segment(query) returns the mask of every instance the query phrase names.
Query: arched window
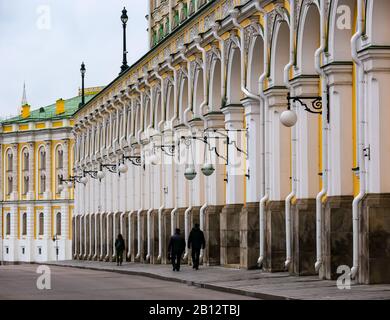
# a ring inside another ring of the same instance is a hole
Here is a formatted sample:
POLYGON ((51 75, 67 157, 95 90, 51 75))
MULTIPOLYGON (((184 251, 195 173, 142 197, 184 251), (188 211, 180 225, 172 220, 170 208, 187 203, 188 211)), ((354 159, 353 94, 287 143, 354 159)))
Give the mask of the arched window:
POLYGON ((8 237, 11 233, 11 214, 9 213, 7 213, 6 218, 6 234, 8 237))
POLYGON ((63 169, 63 151, 61 147, 59 147, 57 151, 56 168, 60 170, 63 169))
POLYGON ((22 235, 25 236, 27 235, 27 213, 23 213, 22 220, 22 235))
POLYGON ((59 237, 61 234, 61 224, 62 220, 61 216, 61 212, 58 212, 56 215, 56 233, 59 237))
POLYGON ((29 153, 27 149, 24 149, 23 154, 23 158, 22 156, 23 161, 22 165, 22 169, 24 172, 28 172, 29 170, 29 153))
POLYGON ((44 234, 44 213, 40 213, 39 216, 39 236, 43 236, 44 234))
POLYGON ((41 147, 39 153, 39 170, 45 170, 46 166, 46 150, 45 152, 44 147, 41 147))
POLYGON ((7 155, 7 172, 12 172, 13 170, 13 155, 12 150, 8 150, 7 155))

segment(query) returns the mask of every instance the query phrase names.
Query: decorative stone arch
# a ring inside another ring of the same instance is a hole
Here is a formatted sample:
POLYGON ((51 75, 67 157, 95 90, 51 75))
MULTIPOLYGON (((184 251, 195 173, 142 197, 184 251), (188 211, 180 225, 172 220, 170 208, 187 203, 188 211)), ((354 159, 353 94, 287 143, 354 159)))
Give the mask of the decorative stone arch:
POLYGON ((328 34, 327 45, 327 52, 329 56, 328 61, 331 62, 337 61, 342 62, 351 62, 351 39, 353 35, 354 31, 352 27, 353 25, 351 20, 351 29, 340 29, 337 25, 341 22, 338 20, 343 18, 342 15, 348 16, 348 12, 344 10, 350 10, 351 18, 352 20, 356 7, 356 0, 335 0, 330 2, 329 9, 328 25, 328 29, 327 36, 328 34))
POLYGON ((389 17, 390 7, 390 1, 386 0, 366 0, 366 31, 367 41, 370 45, 381 46, 390 46, 390 21, 389 17))
POLYGON ((270 45, 271 43, 270 52, 270 68, 269 72, 270 80, 270 87, 275 86, 285 86, 284 81, 284 68, 287 64, 289 60, 290 40, 289 41, 290 32, 290 28, 288 22, 278 15, 275 20, 272 29, 271 38, 270 45))
POLYGON ((226 96, 227 104, 239 104, 242 98, 241 85, 241 51, 233 41, 232 41, 228 47, 227 72, 227 84, 226 89, 227 87, 226 96))
POLYGON ((29 190, 28 191, 29 183, 29 169, 30 171, 29 164, 29 158, 30 156, 28 146, 23 146, 20 151, 19 156, 19 166, 21 173, 19 176, 19 183, 21 187, 22 193, 24 195, 26 195, 29 190))
POLYGON ((213 54, 210 60, 209 90, 209 101, 208 106, 210 112, 215 112, 220 111, 221 107, 223 106, 222 99, 227 99, 223 96, 225 96, 225 92, 222 92, 222 81, 226 81, 223 78, 222 80, 221 59, 214 54, 213 54))
POLYGON ((60 194, 59 187, 61 181, 61 178, 64 178, 63 174, 64 172, 64 148, 63 144, 59 142, 54 147, 54 154, 55 174, 54 178, 55 180, 55 186, 56 194, 60 194))
POLYGON ((312 75, 316 75, 315 62, 315 52, 320 46, 321 33, 320 24, 320 14, 319 5, 317 1, 308 2, 301 7, 299 14, 296 37, 297 48, 296 49, 296 67, 299 74, 312 75))
POLYGON ((154 97, 154 104, 152 114, 152 127, 158 129, 157 127, 160 122, 160 121, 164 119, 164 107, 166 107, 162 105, 162 93, 161 88, 160 86, 156 86, 153 91, 154 97))

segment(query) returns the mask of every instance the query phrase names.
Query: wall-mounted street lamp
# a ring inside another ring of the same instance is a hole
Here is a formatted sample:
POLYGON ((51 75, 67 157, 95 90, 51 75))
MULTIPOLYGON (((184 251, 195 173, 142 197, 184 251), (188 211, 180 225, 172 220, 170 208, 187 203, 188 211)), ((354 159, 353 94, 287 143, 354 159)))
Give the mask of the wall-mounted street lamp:
POLYGON ((82 179, 85 177, 81 176, 72 176, 68 179, 63 179, 61 176, 59 183, 60 183, 58 188, 61 193, 64 189, 65 187, 65 185, 69 188, 73 188, 76 182, 77 183, 81 183, 86 184, 85 180, 82 179))
MULTIPOLYGON (((310 113, 315 114, 322 114, 323 110, 323 105, 322 100, 323 100, 321 96, 311 96, 295 97, 288 93, 287 96, 287 110, 282 113, 280 117, 280 120, 283 125, 287 127, 292 127, 296 124, 298 119, 295 111, 291 109, 291 102, 297 102, 304 107, 304 110, 310 113), (311 100, 310 104, 311 106, 309 107, 305 100, 311 100)), ((327 110, 327 119, 329 124, 329 92, 328 95, 328 105, 326 106, 327 110)))
MULTIPOLYGON (((245 151, 238 147, 236 141, 232 141, 229 135, 223 133, 217 130, 211 130, 215 133, 220 134, 220 136, 215 136, 211 137, 207 135, 205 130, 205 135, 202 137, 190 136, 192 137, 181 137, 181 139, 187 146, 191 145, 192 141, 197 140, 202 142, 208 147, 205 151, 205 162, 201 168, 202 173, 207 177, 212 175, 215 171, 215 167, 210 161, 206 160, 207 156, 207 152, 211 153, 214 152, 218 158, 225 160, 225 165, 227 166, 230 164, 229 159, 229 147, 232 146, 236 149, 236 151, 245 155, 245 156, 249 156, 245 151), (212 147, 209 141, 210 139, 221 140, 225 140, 226 150, 226 157, 222 156, 218 151, 216 147, 212 147)), ((194 180, 197 174, 196 170, 194 165, 191 165, 186 168, 184 175, 187 180, 194 180)), ((224 130, 227 132, 247 132, 247 129, 239 129, 237 130, 224 130)), ((245 176, 249 178, 249 174, 245 176)))
POLYGON ((126 71, 129 67, 127 63, 127 58, 126 39, 126 28, 128 20, 128 17, 126 8, 125 7, 122 11, 121 19, 123 27, 123 61, 120 74, 121 74, 126 71))

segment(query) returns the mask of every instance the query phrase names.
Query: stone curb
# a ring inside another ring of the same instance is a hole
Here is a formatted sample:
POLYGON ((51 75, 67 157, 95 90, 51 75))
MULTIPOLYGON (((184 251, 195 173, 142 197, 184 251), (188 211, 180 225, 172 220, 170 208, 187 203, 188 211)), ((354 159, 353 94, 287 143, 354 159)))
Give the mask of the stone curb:
POLYGON ((254 292, 228 287, 212 284, 182 279, 160 275, 148 272, 127 270, 120 270, 108 268, 101 268, 90 266, 83 266, 65 265, 53 263, 46 263, 47 265, 66 268, 72 268, 88 270, 97 271, 110 272, 114 273, 131 275, 147 277, 161 280, 185 284, 191 286, 222 292, 241 295, 254 298, 265 300, 299 300, 290 297, 273 295, 259 292, 254 292))

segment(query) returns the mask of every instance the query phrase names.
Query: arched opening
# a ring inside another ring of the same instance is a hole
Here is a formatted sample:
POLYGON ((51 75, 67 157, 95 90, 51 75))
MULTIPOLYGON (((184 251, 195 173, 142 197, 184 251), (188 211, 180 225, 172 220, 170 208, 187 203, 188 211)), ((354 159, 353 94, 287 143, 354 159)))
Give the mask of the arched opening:
POLYGON ((215 57, 213 57, 211 67, 210 79, 211 79, 210 83, 209 96, 209 108, 211 112, 220 110, 222 106, 221 77, 221 64, 220 60, 215 57))
POLYGON ((156 95, 154 111, 154 121, 153 126, 157 128, 157 126, 163 119, 163 115, 162 108, 165 106, 162 106, 161 92, 160 90, 156 90, 156 95))
POLYGON ((390 7, 390 1, 386 0, 367 0, 367 17, 366 22, 367 34, 371 45, 381 46, 390 46, 390 21, 389 17, 390 7))
POLYGON ((188 107, 188 79, 183 77, 181 82, 180 83, 180 90, 179 109, 179 116, 180 122, 183 122, 184 120, 184 112, 188 107))
POLYGON ((351 39, 354 32, 352 22, 353 17, 355 10, 355 5, 356 1, 352 0, 336 0, 331 3, 331 7, 329 28, 328 51, 330 57, 330 61, 351 61, 351 39))
POLYGON ((61 229, 62 221, 61 212, 58 212, 56 215, 56 234, 57 236, 61 236, 61 229))
POLYGON ((249 90, 254 93, 259 94, 259 78, 262 73, 263 75, 264 65, 264 43, 262 38, 259 35, 252 43, 250 50, 248 68, 247 79, 249 90))
POLYGON ((39 223, 38 234, 39 236, 43 236, 44 234, 44 213, 40 212, 42 213, 39 213, 39 217, 38 219, 39 223))
POLYGON ((27 148, 24 148, 21 153, 21 158, 22 164, 21 162, 22 173, 21 178, 22 194, 25 195, 29 192, 29 152, 27 148))
POLYGON ((175 111, 174 108, 174 88, 172 84, 170 82, 167 91, 167 97, 166 118, 167 120, 171 120, 174 116, 175 111))
POLYGON ((290 33, 288 24, 284 21, 276 23, 274 30, 275 37, 273 39, 271 50, 271 82, 273 86, 285 86, 284 81, 284 67, 288 64, 289 60, 289 33, 290 33))
POLYGON ((240 81, 241 75, 241 57, 240 50, 235 47, 231 47, 230 51, 228 63, 227 89, 227 104, 240 104, 241 97, 241 79, 240 81))
POLYGON ((203 71, 202 69, 198 69, 195 76, 194 83, 194 96, 193 107, 193 111, 195 115, 200 115, 202 111, 200 107, 204 100, 204 80, 203 71))
POLYGON ((304 9, 303 10, 303 19, 300 23, 298 35, 297 66, 301 73, 307 75, 316 75, 315 62, 315 53, 320 45, 320 17, 318 7, 313 4, 304 9))
POLYGON ((23 213, 22 218, 22 235, 25 236, 27 235, 27 213, 23 213))

